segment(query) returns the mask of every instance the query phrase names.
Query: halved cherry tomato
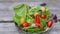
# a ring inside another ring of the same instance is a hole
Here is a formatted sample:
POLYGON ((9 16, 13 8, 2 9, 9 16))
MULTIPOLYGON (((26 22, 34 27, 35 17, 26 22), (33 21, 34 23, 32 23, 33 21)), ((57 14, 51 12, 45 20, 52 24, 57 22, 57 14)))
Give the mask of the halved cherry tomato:
POLYGON ((39 16, 42 18, 43 19, 47 18, 46 17, 46 15, 43 14, 39 16))
POLYGON ((50 20, 47 22, 47 26, 50 28, 52 26, 53 22, 54 21, 50 20))
POLYGON ((36 14, 34 19, 34 23, 36 27, 39 27, 40 25, 40 21, 39 16, 40 15, 36 14))
POLYGON ((29 25, 30 24, 26 22, 21 25, 24 27, 28 27, 29 25))
POLYGON ((38 15, 36 15, 34 19, 34 23, 40 23, 40 20, 38 15))

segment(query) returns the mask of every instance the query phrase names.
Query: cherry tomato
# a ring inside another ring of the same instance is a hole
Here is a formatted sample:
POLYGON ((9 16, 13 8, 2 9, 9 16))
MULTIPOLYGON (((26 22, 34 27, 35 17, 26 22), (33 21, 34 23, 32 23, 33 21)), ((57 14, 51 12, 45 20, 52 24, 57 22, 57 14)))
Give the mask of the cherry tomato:
POLYGON ((26 22, 21 25, 24 27, 28 27, 29 25, 30 24, 26 22))
POLYGON ((46 15, 43 14, 39 16, 42 18, 43 19, 47 18, 46 17, 46 15))
POLYGON ((54 21, 50 20, 47 22, 47 26, 50 28, 52 26, 53 22, 54 21))

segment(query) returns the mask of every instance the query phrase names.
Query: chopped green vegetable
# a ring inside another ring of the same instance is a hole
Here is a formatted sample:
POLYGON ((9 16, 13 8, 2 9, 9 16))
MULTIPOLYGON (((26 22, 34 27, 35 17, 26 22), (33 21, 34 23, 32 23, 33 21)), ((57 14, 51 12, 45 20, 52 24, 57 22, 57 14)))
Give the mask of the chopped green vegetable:
POLYGON ((26 18, 26 16, 27 10, 29 6, 24 4, 19 4, 21 5, 18 5, 14 7, 15 15, 13 18, 13 19, 18 25, 19 27, 20 25, 20 18, 22 17, 26 18))
POLYGON ((18 17, 17 15, 13 17, 13 19, 18 25, 19 27, 20 25, 20 17, 18 17))
POLYGON ((42 23, 45 28, 46 26, 46 24, 48 20, 46 19, 44 19, 40 18, 41 25, 42 23))
POLYGON ((28 13, 30 15, 32 15, 39 11, 41 8, 41 6, 36 6, 38 7, 35 6, 31 8, 28 13))
POLYGON ((38 28, 32 27, 33 28, 30 28, 26 29, 28 28, 23 28, 24 31, 35 32, 43 31, 40 29, 42 28, 38 28))

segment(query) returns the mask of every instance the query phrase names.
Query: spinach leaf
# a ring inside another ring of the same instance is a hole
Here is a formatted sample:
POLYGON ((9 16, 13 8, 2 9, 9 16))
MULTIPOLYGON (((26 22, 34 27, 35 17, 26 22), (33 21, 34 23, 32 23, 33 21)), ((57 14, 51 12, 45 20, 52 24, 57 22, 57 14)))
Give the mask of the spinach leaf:
POLYGON ((37 28, 34 27, 30 28, 23 28, 24 31, 33 32, 37 32, 42 31, 41 28, 37 28))
POLYGON ((15 15, 13 18, 13 19, 18 25, 19 27, 20 25, 20 19, 21 17, 26 18, 27 11, 29 10, 29 6, 25 4, 20 4, 14 7, 15 15))
POLYGON ((20 17, 16 15, 13 17, 13 21, 17 23, 19 27, 20 25, 20 17))
POLYGON ((48 20, 46 19, 44 19, 40 18, 40 21, 43 26, 46 27, 46 24, 48 20))
POLYGON ((33 18, 32 18, 28 16, 26 16, 26 21, 31 24, 33 23, 33 18))
POLYGON ((16 6, 15 5, 14 10, 16 15, 26 18, 26 16, 27 10, 29 6, 25 4, 21 4, 16 6))
POLYGON ((48 7, 45 7, 45 11, 41 13, 47 15, 47 17, 51 18, 50 17, 51 15, 49 10, 48 7))
POLYGON ((28 14, 31 15, 35 14, 37 12, 41 9, 41 6, 34 6, 29 10, 28 14))

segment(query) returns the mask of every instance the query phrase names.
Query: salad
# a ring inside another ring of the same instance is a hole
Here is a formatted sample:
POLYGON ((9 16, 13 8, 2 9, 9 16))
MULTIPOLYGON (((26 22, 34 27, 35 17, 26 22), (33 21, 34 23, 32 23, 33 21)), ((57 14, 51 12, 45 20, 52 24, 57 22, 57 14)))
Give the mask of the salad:
POLYGON ((49 7, 43 6, 34 6, 30 7, 29 5, 25 4, 20 4, 15 6, 14 5, 14 10, 15 14, 13 18, 14 22, 16 22, 18 27, 22 28, 23 31, 28 32, 40 32, 45 31, 50 28, 52 27, 53 21, 53 20, 49 18, 51 18, 51 14, 48 8, 49 7))

